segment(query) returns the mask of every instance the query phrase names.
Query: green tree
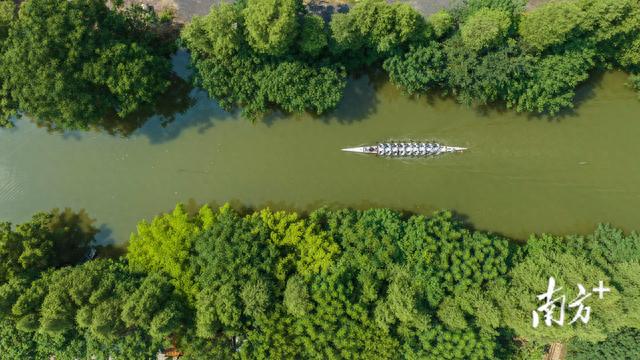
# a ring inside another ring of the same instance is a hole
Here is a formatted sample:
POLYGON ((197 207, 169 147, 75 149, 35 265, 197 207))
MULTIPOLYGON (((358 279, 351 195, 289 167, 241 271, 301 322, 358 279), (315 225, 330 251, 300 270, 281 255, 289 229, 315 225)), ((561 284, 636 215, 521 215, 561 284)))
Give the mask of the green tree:
POLYGON ((140 222, 137 227, 137 233, 131 234, 127 255, 130 267, 134 271, 150 273, 163 273, 169 275, 174 285, 186 294, 194 295, 194 271, 191 267, 190 259, 193 254, 193 242, 197 235, 211 226, 215 217, 210 207, 204 205, 197 214, 192 216, 186 212, 183 205, 177 205, 172 213, 164 214, 153 219, 151 223, 144 221, 140 222))
POLYGON ((255 51, 262 54, 278 56, 286 54, 294 41, 299 27, 298 11, 300 10, 302 5, 300 0, 248 0, 243 13, 247 34, 247 41, 255 51))
POLYGON ((618 61, 624 68, 632 70, 640 70, 640 34, 637 39, 628 42, 622 49, 618 58, 618 61))
POLYGON ((143 104, 150 104, 168 87, 169 83, 166 77, 152 75, 157 74, 167 74, 169 70, 169 65, 166 59, 156 56, 147 49, 135 43, 129 44, 120 43, 110 47, 96 50, 98 58, 85 68, 87 78, 92 78, 95 85, 104 86, 114 98, 112 106, 122 118, 134 112, 143 104))
POLYGON ((182 33, 182 38, 191 52, 192 56, 196 58, 211 56, 223 59, 231 57, 236 55, 244 45, 244 24, 240 6, 227 3, 223 3, 218 6, 212 6, 210 12, 205 16, 195 16, 190 22, 186 24, 182 33))
POLYGON ((176 302, 179 297, 173 294, 174 288, 162 275, 156 274, 151 274, 144 279, 136 290, 126 298, 122 305, 121 316, 125 324, 129 327, 136 327, 148 331, 151 336, 157 340, 161 340, 166 336, 179 329, 180 322, 182 316, 181 311, 176 302))
POLYGON ((627 328, 615 334, 611 335, 604 341, 595 343, 583 342, 573 342, 568 345, 568 359, 573 360, 587 360, 595 358, 604 359, 631 359, 640 358, 640 346, 637 345, 640 343, 640 330, 627 328))
POLYGON ((464 6, 460 9, 456 11, 462 14, 457 15, 461 18, 465 18, 483 8, 494 9, 505 11, 515 18, 519 16, 524 11, 527 4, 527 0, 464 0, 464 6))
POLYGON ((411 47, 409 51, 401 55, 397 55, 389 58, 384 62, 383 67, 389 74, 390 80, 410 95, 424 93, 433 88, 442 85, 445 78, 444 72, 446 61, 446 56, 440 44, 433 42, 426 46, 411 47))
POLYGON ((576 52, 569 52, 561 55, 552 55, 542 58, 534 67, 532 75, 526 83, 525 90, 518 99, 515 108, 519 111, 533 111, 541 113, 557 114, 561 110, 565 108, 572 108, 575 95, 575 88, 589 78, 589 72, 594 66, 592 55, 576 52))
POLYGON ((388 4, 382 0, 367 0, 360 2, 347 13, 334 15, 330 24, 332 36, 332 51, 341 56, 343 61, 350 67, 357 67, 365 65, 370 65, 402 48, 411 43, 424 39, 426 32, 426 23, 423 17, 408 5, 401 3, 388 4))
POLYGON ((27 359, 36 358, 36 345, 31 334, 19 331, 13 322, 3 318, 0 322, 0 350, 4 356, 13 359, 27 359))
POLYGON ((311 310, 313 306, 310 301, 307 285, 302 278, 298 276, 294 276, 289 279, 286 286, 283 299, 285 307, 288 313, 294 316, 299 317, 306 315, 311 310))
POLYGON ((550 2, 542 5, 523 15, 519 28, 519 33, 525 43, 532 49, 536 51, 542 51, 550 46, 559 45, 567 41, 575 29, 579 28, 580 24, 584 18, 584 13, 577 1, 562 1, 560 2, 550 2))
POLYGON ((508 31, 511 26, 511 20, 509 14, 503 10, 484 8, 472 14, 460 27, 460 33, 462 38, 463 44, 473 50, 477 51, 497 45, 502 42, 507 35, 508 31))
POLYGON ((434 34, 436 38, 441 38, 451 31, 454 26, 454 18, 447 10, 441 10, 433 14, 428 17, 428 23, 433 30, 434 34))
POLYGON ((251 120, 257 119, 268 111, 266 96, 261 90, 260 81, 264 66, 264 62, 258 57, 251 55, 234 57, 222 61, 212 58, 198 60, 194 59, 197 72, 195 76, 195 83, 207 91, 211 97, 215 98, 225 110, 230 111, 237 107, 242 107, 242 113, 251 120))
MULTIPOLYGON (((61 1, 49 0, 28 0, 21 5, 18 19, 12 23, 2 59, 3 88, 7 97, 14 103, 19 111, 54 129, 83 129, 95 124, 111 113, 116 113, 122 118, 148 103, 167 88, 171 65, 166 54, 158 54, 152 46, 136 39, 127 27, 129 23, 118 10, 108 8, 103 0, 61 1)), ((164 43, 156 39, 158 45, 164 43)))
POLYGON ((8 35, 10 27, 14 20, 15 16, 16 8, 14 2, 9 0, 0 1, 0 43, 4 42, 8 35))
POLYGON ((157 284, 154 278, 141 279, 129 272, 125 264, 108 260, 94 260, 79 266, 64 268, 46 273, 23 291, 12 306, 12 316, 17 330, 28 334, 35 340, 38 357, 54 355, 62 359, 85 358, 95 354, 99 358, 105 358, 110 355, 128 358, 147 358, 155 353, 168 332, 179 331, 182 320, 180 311, 171 311, 177 307, 172 304, 181 298, 159 300, 160 305, 149 300, 157 300, 142 295, 150 293, 150 283, 157 284), (142 324, 135 321, 128 322, 135 314, 140 314, 150 322, 142 324), (128 305, 135 301, 135 306, 128 305))
POLYGON ((320 16, 314 15, 306 15, 302 20, 302 24, 299 41, 299 47, 302 52, 303 53, 312 57, 318 56, 321 52, 321 51, 327 47, 328 43, 324 20, 320 16))
POLYGON ((301 62, 281 62, 275 66, 266 67, 259 75, 260 92, 266 94, 266 99, 288 112, 300 112, 309 111, 320 114, 336 107, 342 98, 342 94, 346 84, 344 70, 327 67, 313 67, 301 62))
POLYGON ((526 91, 535 69, 536 61, 535 57, 523 54, 520 48, 512 44, 499 50, 480 55, 465 47, 457 45, 460 40, 453 38, 445 46, 448 61, 446 72, 448 85, 459 101, 468 105, 474 104, 485 105, 498 101, 504 101, 509 108, 515 107, 521 96, 526 91))
POLYGON ((14 230, 11 223, 0 223, 0 281, 5 282, 15 277, 32 279, 47 269, 77 264, 85 257, 93 241, 97 231, 86 217, 85 213, 74 213, 68 209, 63 212, 56 210, 46 213, 36 213, 30 221, 17 225, 14 230))
POLYGON ((499 304, 505 324, 515 330, 518 335, 528 340, 540 343, 577 341, 598 342, 625 327, 637 327, 640 323, 637 312, 640 307, 640 280, 637 275, 640 270, 639 254, 632 250, 640 246, 640 237, 636 234, 625 235, 619 230, 606 226, 600 226, 593 235, 585 236, 554 237, 550 236, 532 237, 521 250, 520 260, 510 273, 510 283, 497 286, 506 286, 506 290, 493 293, 499 304), (585 305, 592 308, 588 326, 578 323, 568 327, 549 327, 542 325, 538 329, 531 327, 531 311, 541 305, 534 296, 545 292, 548 286, 548 280, 552 275, 556 281, 556 288, 562 287, 561 295, 566 295, 566 303, 572 302, 578 294, 577 284, 581 284, 587 288, 596 287, 601 281, 612 290, 601 298, 593 296, 585 300, 585 305), (625 250, 628 246, 632 251, 625 250))

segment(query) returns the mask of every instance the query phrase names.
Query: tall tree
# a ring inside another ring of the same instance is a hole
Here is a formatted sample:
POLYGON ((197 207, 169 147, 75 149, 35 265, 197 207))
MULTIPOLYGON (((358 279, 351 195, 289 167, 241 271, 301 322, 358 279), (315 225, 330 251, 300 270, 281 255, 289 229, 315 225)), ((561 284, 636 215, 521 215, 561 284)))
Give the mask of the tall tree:
POLYGON ((460 26, 460 32, 463 44, 473 50, 477 51, 503 43, 511 24, 510 14, 503 10, 484 8, 474 13, 466 19, 464 23, 460 26))
POLYGON ((302 2, 299 0, 248 0, 247 5, 243 12, 247 35, 248 42, 256 52, 263 54, 277 56, 285 55, 295 40, 300 25, 298 16, 298 12, 302 9, 302 2))
POLYGON ((198 213, 192 216, 186 212, 183 205, 177 205, 172 213, 164 214, 153 219, 151 223, 144 221, 140 222, 137 227, 137 233, 131 234, 127 255, 130 267, 133 271, 149 273, 163 273, 169 276, 175 286, 186 294, 194 295, 194 270, 191 266, 190 259, 193 255, 194 239, 203 231, 209 228, 214 220, 214 214, 210 207, 204 205, 198 213))

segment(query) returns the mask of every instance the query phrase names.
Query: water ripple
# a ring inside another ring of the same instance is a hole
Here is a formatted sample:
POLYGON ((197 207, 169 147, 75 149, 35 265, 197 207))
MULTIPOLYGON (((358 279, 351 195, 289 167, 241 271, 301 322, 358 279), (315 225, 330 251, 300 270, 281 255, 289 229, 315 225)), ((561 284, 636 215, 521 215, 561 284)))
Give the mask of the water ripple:
POLYGON ((9 201, 15 200, 19 195, 23 193, 23 187, 22 183, 18 180, 15 169, 8 166, 4 164, 0 164, 0 202, 9 201))

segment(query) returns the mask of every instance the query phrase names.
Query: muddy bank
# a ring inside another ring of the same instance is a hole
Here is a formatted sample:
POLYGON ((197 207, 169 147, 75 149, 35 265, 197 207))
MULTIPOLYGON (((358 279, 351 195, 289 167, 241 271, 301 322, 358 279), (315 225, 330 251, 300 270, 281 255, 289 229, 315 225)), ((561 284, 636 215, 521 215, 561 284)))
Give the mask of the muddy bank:
MULTIPOLYGON (((174 11, 178 21, 183 22, 189 21, 194 15, 204 15, 208 13, 211 6, 215 4, 219 4, 222 0, 131 0, 152 6, 158 11, 169 8, 174 11)), ((340 0, 314 0, 305 2, 312 12, 327 16, 336 12, 343 12, 348 11, 348 7, 355 2, 352 1, 340 0)), ((441 9, 450 7, 462 1, 463 0, 391 0, 390 2, 396 1, 408 3, 422 14, 427 15, 434 13, 441 9)))
MULTIPOLYGON (((211 6, 215 4, 219 4, 222 0, 129 0, 147 4, 152 6, 157 10, 168 9, 172 9, 176 15, 176 19, 180 22, 184 22, 189 21, 194 15, 204 15, 208 13, 211 6)), ((442 9, 450 8, 462 2, 464 0, 387 0, 391 2, 403 2, 408 4, 424 15, 428 15, 436 12, 442 9)), ((312 12, 320 14, 325 17, 337 12, 345 12, 354 1, 342 0, 310 0, 312 1, 304 1, 312 12)), ((528 7, 531 8, 550 0, 530 0, 528 7)))

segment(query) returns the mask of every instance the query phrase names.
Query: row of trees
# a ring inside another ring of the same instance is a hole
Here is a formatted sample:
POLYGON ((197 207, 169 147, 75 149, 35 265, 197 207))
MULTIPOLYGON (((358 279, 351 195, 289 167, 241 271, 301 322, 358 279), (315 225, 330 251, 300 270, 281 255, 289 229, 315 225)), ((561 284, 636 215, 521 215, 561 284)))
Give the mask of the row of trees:
POLYGON ((559 341, 569 343, 570 355, 576 359, 589 358, 589 354, 638 354, 637 338, 640 328, 640 236, 602 225, 589 236, 534 236, 523 246, 494 234, 472 230, 445 211, 429 216, 409 216, 382 208, 365 211, 319 209, 305 217, 289 212, 258 211, 242 216, 227 205, 216 211, 206 206, 193 215, 178 206, 174 211, 140 223, 131 238, 126 256, 116 260, 98 259, 81 264, 80 256, 58 258, 59 254, 81 254, 91 233, 67 220, 62 227, 52 214, 39 214, 31 221, 13 228, 9 223, 0 227, 0 351, 9 358, 46 358, 54 353, 57 359, 96 358, 151 359, 158 349, 175 346, 189 359, 215 358, 220 359, 516 359, 539 358, 545 344, 559 341), (602 280, 610 290, 601 301, 594 297, 584 302, 591 307, 590 323, 532 328, 531 312, 541 305, 535 297, 547 290, 548 277, 553 276, 569 301, 578 295, 577 284, 594 287, 602 280))
MULTIPOLYGON (((321 113, 334 107, 341 98, 346 75, 362 70, 383 68, 393 82, 411 95, 436 92, 454 95, 461 103, 483 105, 499 102, 518 111, 554 114, 572 106, 576 87, 585 81, 593 71, 614 68, 637 74, 640 70, 640 2, 636 0, 572 0, 551 2, 524 13, 524 0, 467 0, 458 8, 437 13, 425 19, 407 4, 396 3, 390 4, 383 0, 366 0, 359 2, 347 13, 334 14, 328 23, 304 9, 301 0, 245 0, 213 7, 209 15, 196 18, 184 29, 183 38, 192 55, 197 83, 229 109, 239 106, 247 116, 254 118, 269 111, 273 106, 289 111, 310 111, 321 113)), ((630 84, 640 89, 638 74, 629 79, 630 84)))
POLYGON ((25 114, 53 129, 84 129, 111 118, 122 119, 151 103, 168 88, 171 71, 170 55, 174 53, 176 33, 169 31, 156 14, 136 5, 125 7, 122 1, 116 1, 110 6, 103 0, 25 0, 18 9, 13 0, 1 0, 0 5, 0 125, 8 126, 12 116, 25 114))
MULTIPOLYGON (((195 84, 203 88, 228 111, 240 106, 247 117, 256 119, 276 108, 289 112, 307 111, 319 114, 334 108, 340 102, 348 75, 363 71, 383 69, 392 81, 410 95, 437 93, 452 94, 462 103, 483 105, 500 102, 515 110, 553 114, 572 106, 576 86, 585 81, 593 71, 614 68, 633 73, 628 84, 640 90, 640 0, 581 0, 555 1, 524 13, 524 0, 465 0, 459 8, 437 13, 426 19, 406 4, 374 0, 361 0, 346 13, 334 14, 329 21, 309 12, 299 0, 242 0, 214 6, 208 15, 194 18, 183 30, 180 42, 190 50, 195 71, 195 84)), ((25 114, 54 129, 82 129, 104 123, 128 122, 121 120, 143 112, 168 88, 171 77, 170 55, 175 51, 177 31, 154 12, 138 6, 123 6, 121 0, 108 7, 105 0, 25 0, 19 8, 10 0, 0 0, 0 125, 9 126, 11 116, 25 114)))

